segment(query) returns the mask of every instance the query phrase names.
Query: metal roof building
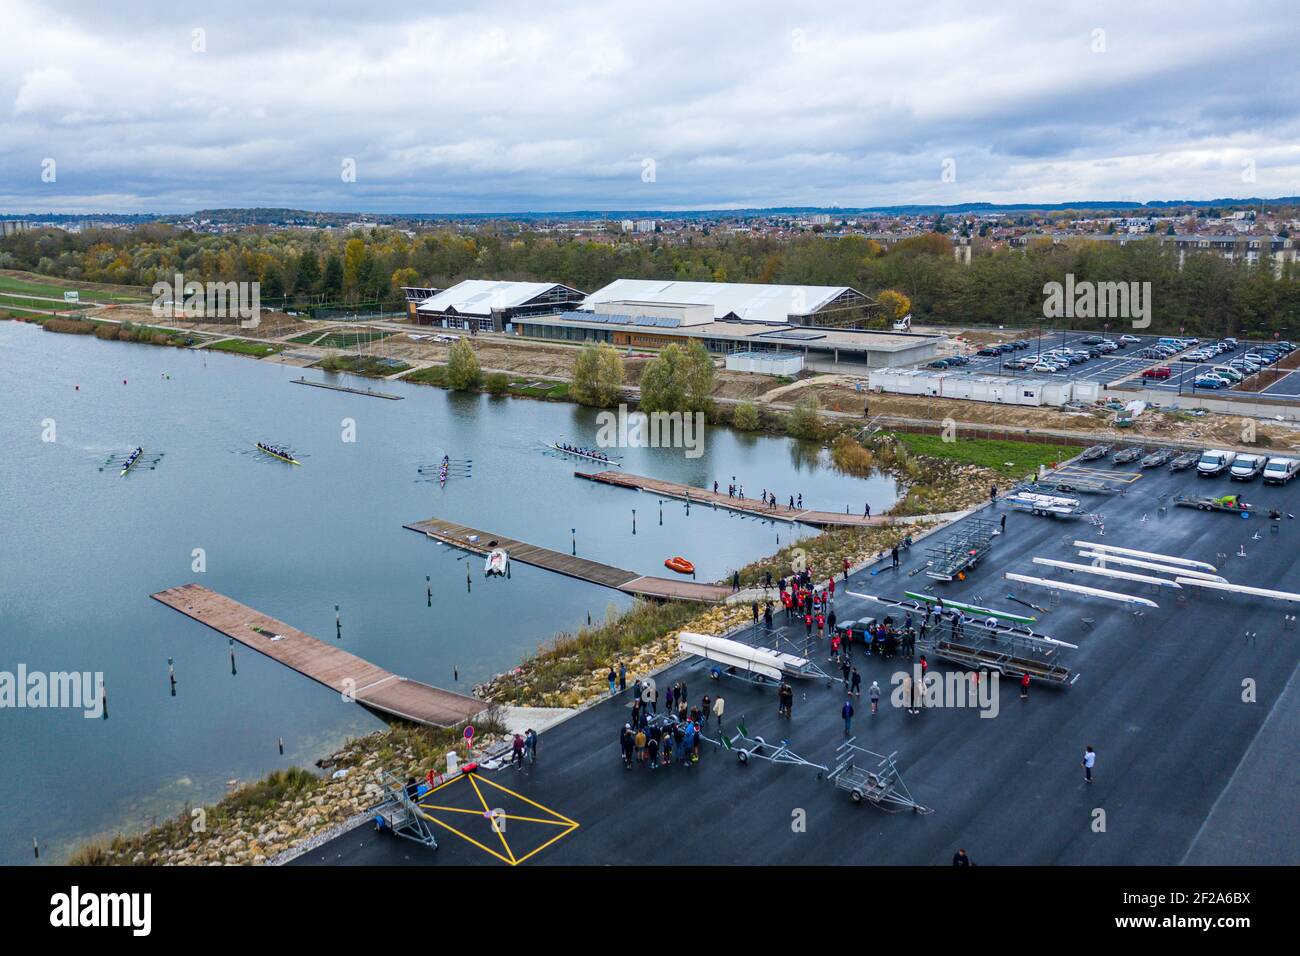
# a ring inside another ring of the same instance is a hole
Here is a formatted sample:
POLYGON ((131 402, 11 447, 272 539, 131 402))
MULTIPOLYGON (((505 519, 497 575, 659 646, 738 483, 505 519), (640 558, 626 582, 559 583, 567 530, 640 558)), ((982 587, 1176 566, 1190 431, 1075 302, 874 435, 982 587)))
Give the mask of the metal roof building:
POLYGON ((422 300, 415 308, 414 320, 421 324, 478 331, 512 331, 514 318, 522 316, 553 313, 571 307, 584 298, 584 292, 556 283, 483 280, 466 280, 422 300))
POLYGON ((872 304, 863 294, 849 287, 842 287, 741 283, 619 279, 588 295, 577 308, 583 311, 599 311, 601 305, 618 302, 649 306, 708 306, 713 310, 713 320, 751 321, 764 323, 829 324, 837 312, 862 311, 872 304))

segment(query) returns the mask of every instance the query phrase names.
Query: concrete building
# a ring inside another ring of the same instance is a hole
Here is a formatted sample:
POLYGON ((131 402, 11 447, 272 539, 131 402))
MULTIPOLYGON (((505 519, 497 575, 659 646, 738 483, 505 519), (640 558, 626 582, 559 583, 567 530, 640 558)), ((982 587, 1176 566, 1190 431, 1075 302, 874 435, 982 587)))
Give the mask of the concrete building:
POLYGON ((1070 401, 1095 401, 1101 394, 1101 383, 1063 379, 1016 378, 958 372, 945 372, 920 369, 881 369, 870 373, 869 386, 872 390, 910 395, 978 401, 1025 406, 1060 406, 1070 401))
MULTIPOLYGON (((418 324, 472 331, 514 332, 517 320, 521 317, 552 313, 577 305, 585 293, 560 284, 485 280, 466 280, 447 289, 439 291, 417 303, 412 318, 418 324)), ((408 313, 411 307, 408 295, 408 313)))
POLYGON ((834 323, 862 316, 871 306, 865 296, 847 287, 796 286, 638 280, 617 280, 587 297, 571 311, 521 316, 513 323, 518 334, 535 338, 575 342, 607 342, 619 347, 652 349, 699 340, 712 354, 757 353, 773 356, 760 363, 766 368, 778 367, 769 363, 797 357, 805 369, 863 375, 872 368, 915 364, 932 360, 940 340, 939 336, 834 327, 834 323))

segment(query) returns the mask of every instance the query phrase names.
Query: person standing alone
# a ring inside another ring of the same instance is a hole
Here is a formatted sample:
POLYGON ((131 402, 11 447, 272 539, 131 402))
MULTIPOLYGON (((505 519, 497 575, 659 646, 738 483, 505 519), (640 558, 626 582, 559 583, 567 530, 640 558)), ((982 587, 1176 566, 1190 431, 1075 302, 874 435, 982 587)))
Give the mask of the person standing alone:
POLYGON ((1096 756, 1093 746, 1086 746, 1084 756, 1081 765, 1085 771, 1085 782, 1090 784, 1092 781, 1092 771, 1095 765, 1096 756))

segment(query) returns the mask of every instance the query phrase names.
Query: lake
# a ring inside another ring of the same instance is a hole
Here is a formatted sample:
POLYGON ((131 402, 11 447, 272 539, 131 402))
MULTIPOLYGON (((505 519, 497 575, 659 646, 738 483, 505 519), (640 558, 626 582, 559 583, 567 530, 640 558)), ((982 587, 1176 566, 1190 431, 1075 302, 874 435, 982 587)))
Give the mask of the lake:
MULTIPOLYGON (((568 404, 452 393, 432 387, 340 377, 216 353, 104 341, 0 321, 0 428, 7 454, 0 461, 0 672, 103 672, 110 719, 87 719, 76 709, 0 708, 0 864, 31 862, 33 837, 42 843, 42 861, 57 859, 86 835, 140 826, 223 795, 230 780, 248 781, 290 764, 308 766, 347 738, 381 728, 381 721, 310 680, 241 646, 232 675, 227 639, 148 598, 160 589, 195 581, 323 639, 334 639, 335 604, 340 605, 344 648, 396 673, 462 691, 508 667, 560 630, 571 630, 631 601, 617 592, 516 563, 510 579, 483 579, 481 558, 469 558, 401 527, 434 515, 567 552, 576 537, 578 554, 643 573, 668 575, 662 560, 680 553, 695 562, 699 581, 718 579, 810 530, 667 500, 658 497, 576 479, 573 470, 603 467, 549 452, 543 441, 596 442, 596 411, 568 404), (391 402, 291 384, 299 375, 404 395, 391 402), (417 480, 417 466, 445 456, 473 463, 442 485, 417 480), (300 468, 255 453, 256 440, 284 443, 303 455, 300 468), (141 444, 143 463, 124 478, 104 462, 141 444), (175 660, 177 693, 168 686, 168 657, 175 660), (433 580, 433 607, 426 606, 426 574, 433 580), (206 570, 194 571, 195 549, 202 549, 206 570)), ((825 452, 792 440, 708 429, 700 458, 688 459, 680 448, 631 448, 618 451, 626 471, 699 486, 737 481, 751 497, 764 488, 824 510, 884 511, 897 497, 892 478, 849 478, 831 469, 825 452)))

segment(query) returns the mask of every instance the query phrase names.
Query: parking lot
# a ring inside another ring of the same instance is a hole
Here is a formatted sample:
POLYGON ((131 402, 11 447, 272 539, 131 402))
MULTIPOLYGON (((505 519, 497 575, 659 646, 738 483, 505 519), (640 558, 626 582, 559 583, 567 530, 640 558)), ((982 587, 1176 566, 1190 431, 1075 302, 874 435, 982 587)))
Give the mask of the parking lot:
MULTIPOLYGON (((996 685, 997 719, 970 708, 937 706, 913 716, 889 697, 912 660, 851 652, 866 687, 877 680, 886 693, 875 717, 864 698, 854 698, 856 742, 885 755, 897 751, 899 769, 916 799, 935 812, 891 814, 854 802, 811 766, 738 761, 736 752, 708 743, 696 765, 624 770, 617 740, 630 718, 630 692, 619 693, 543 732, 538 764, 455 781, 421 800, 441 847, 435 852, 362 826, 302 855, 298 864, 512 865, 946 865, 961 846, 980 864, 1295 865, 1300 846, 1300 817, 1292 811, 1295 761, 1300 755, 1300 655, 1290 603, 1241 595, 1151 587, 1044 569, 1035 556, 1077 561, 1075 538, 1212 562, 1232 582, 1291 591, 1300 588, 1296 522, 1172 507, 1171 495, 1241 493, 1260 508, 1300 513, 1300 485, 1273 487, 1159 470, 1145 472, 1120 495, 1088 497, 1089 508, 1105 516, 1105 527, 1009 512, 1002 506, 962 520, 903 553, 898 571, 886 563, 863 569, 836 592, 835 607, 842 621, 887 613, 863 594, 902 598, 907 589, 1028 614, 1007 595, 1042 605, 1036 629, 1075 646, 1058 657, 1079 679, 1065 687, 1035 683, 1025 701, 1011 677, 996 685), (1007 528, 965 581, 935 582, 924 574, 928 552, 978 520, 1007 514, 1007 528), (1089 596, 1024 586, 1003 580, 1007 571, 1083 583, 1154 599, 1158 606, 1138 609, 1089 596), (1099 753, 1095 784, 1085 783, 1079 763, 1085 744, 1099 753), (1245 677, 1258 688, 1250 703, 1241 694, 1245 677), (1105 830, 1095 827, 1098 807, 1107 811, 1105 830), (491 806, 509 827, 494 831, 491 806)), ((791 719, 777 715, 775 688, 713 677, 708 662, 690 656, 658 675, 660 688, 684 680, 692 700, 725 694, 728 735, 740 725, 818 765, 833 767, 844 733, 842 683, 800 678, 791 719)), ((754 627, 753 642, 772 647, 776 631, 797 638, 803 627, 778 613, 771 633, 754 627)), ((819 662, 830 649, 813 637, 819 662)), ((934 660, 936 674, 959 668, 934 660)))
MULTIPOLYGON (((1161 336, 1135 335, 1139 340, 1119 350, 1055 372, 1031 372, 1007 367, 1006 363, 1059 348, 1087 349, 1083 339, 1100 334, 1095 332, 1058 330, 1024 338, 1030 343, 1030 349, 992 356, 982 356, 971 352, 967 354, 968 364, 954 370, 968 373, 1095 382, 1104 386, 1137 386, 1180 394, 1215 395, 1215 390, 1195 388, 1194 381, 1215 365, 1228 363, 1267 342, 1242 340, 1235 352, 1225 353, 1208 361, 1196 362, 1181 361, 1176 357, 1165 360, 1136 357, 1136 353, 1157 343, 1161 336), (1140 378, 1142 370, 1154 366, 1166 366, 1172 371, 1168 379, 1140 378)), ((1270 384, 1254 394, 1283 401, 1300 398, 1300 374, 1269 365, 1257 374, 1270 384)), ((1117 342, 1120 335, 1133 333, 1117 333, 1106 336, 1117 342)), ((1244 392, 1240 383, 1229 391, 1244 392)))

